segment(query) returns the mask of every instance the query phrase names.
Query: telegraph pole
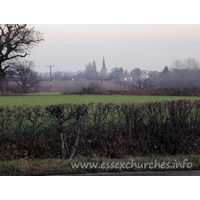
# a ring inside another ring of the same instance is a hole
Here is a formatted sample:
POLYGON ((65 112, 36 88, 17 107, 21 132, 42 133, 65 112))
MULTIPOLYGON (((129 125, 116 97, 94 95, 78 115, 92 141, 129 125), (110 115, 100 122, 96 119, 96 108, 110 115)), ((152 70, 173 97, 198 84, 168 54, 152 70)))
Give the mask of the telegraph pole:
POLYGON ((46 66, 50 68, 50 88, 52 94, 52 67, 56 67, 54 66, 46 66))

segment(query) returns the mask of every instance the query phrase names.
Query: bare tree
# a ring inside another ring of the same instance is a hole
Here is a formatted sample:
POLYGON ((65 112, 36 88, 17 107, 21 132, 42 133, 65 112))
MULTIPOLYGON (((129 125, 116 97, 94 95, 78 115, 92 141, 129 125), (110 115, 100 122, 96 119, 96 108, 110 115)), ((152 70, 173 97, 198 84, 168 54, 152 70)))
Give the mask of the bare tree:
POLYGON ((141 70, 142 69, 136 68, 132 70, 131 69, 130 76, 131 74, 134 80, 138 80, 140 78, 141 74, 141 70))
POLYGON ((59 71, 57 71, 53 73, 53 80, 62 80, 62 73, 59 71))
POLYGON ((173 70, 179 70, 184 69, 184 62, 181 60, 176 60, 172 63, 171 68, 173 70))
POLYGON ((118 79, 120 75, 123 75, 124 71, 122 67, 118 68, 119 67, 116 67, 111 69, 111 73, 109 74, 109 78, 112 79, 118 79))
POLYGON ((86 65, 85 66, 85 76, 87 80, 96 79, 98 78, 98 74, 96 68, 96 64, 94 60, 93 63, 89 63, 86 65))
POLYGON ((137 82, 139 88, 142 89, 152 89, 153 88, 153 84, 151 80, 148 78, 149 79, 145 79, 143 80, 139 79, 137 82))
POLYGON ((189 59, 186 59, 184 63, 185 69, 191 70, 195 70, 200 68, 200 64, 196 59, 192 58, 187 58, 189 59))
POLYGON ((29 53, 30 48, 34 46, 35 44, 39 43, 44 40, 43 35, 39 32, 35 30, 35 27, 31 27, 26 25, 27 24, 18 25, 20 24, 4 24, 0 25, 0 86, 1 92, 2 94, 7 93, 6 92, 8 85, 6 81, 6 71, 10 66, 10 62, 14 61, 13 60, 13 59, 22 58, 26 57, 29 53))
POLYGON ((195 70, 200 68, 200 64, 196 59, 192 58, 189 58, 184 61, 180 60, 176 60, 172 63, 171 68, 173 70, 186 70, 184 69, 191 70, 195 70))
POLYGON ((34 66, 34 63, 31 61, 25 61, 23 62, 13 63, 8 72, 7 75, 11 81, 15 82, 21 89, 23 93, 27 93, 29 89, 38 89, 42 77, 37 74, 39 73, 33 70, 34 66))

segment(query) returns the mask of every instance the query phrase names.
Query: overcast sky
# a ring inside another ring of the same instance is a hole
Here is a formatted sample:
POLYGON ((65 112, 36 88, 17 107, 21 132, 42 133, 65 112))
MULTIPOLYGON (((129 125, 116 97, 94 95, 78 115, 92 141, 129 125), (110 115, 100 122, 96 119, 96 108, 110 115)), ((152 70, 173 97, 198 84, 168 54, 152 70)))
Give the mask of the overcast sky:
POLYGON ((31 51, 31 55, 27 59, 35 61, 36 67, 35 69, 40 72, 45 72, 49 71, 46 65, 55 65, 54 71, 73 71, 84 70, 87 63, 95 61, 99 72, 102 66, 103 54, 105 59, 107 70, 109 71, 115 67, 122 67, 129 71, 137 67, 141 69, 162 71, 165 65, 169 67, 174 60, 179 59, 184 60, 188 58, 194 58, 200 61, 200 25, 148 25, 111 25, 107 24, 103 25, 85 25, 81 24, 79 25, 67 24, 69 25, 34 24, 36 30, 43 32, 45 37, 45 41, 38 45, 31 51))

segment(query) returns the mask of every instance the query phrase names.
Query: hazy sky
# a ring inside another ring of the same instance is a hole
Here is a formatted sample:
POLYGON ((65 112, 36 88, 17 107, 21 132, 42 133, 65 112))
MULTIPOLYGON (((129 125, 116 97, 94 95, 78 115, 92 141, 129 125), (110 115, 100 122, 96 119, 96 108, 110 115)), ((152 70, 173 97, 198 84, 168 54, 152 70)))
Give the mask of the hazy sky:
POLYGON ((85 64, 95 61, 99 72, 102 66, 103 54, 104 56, 108 71, 115 67, 122 67, 129 71, 137 67, 141 69, 162 71, 165 66, 170 66, 173 61, 177 59, 184 60, 188 58, 194 58, 200 61, 200 25, 147 25, 128 25, 124 24, 120 25, 115 24, 111 25, 107 24, 103 25, 94 25, 90 24, 86 25, 82 24, 78 25, 68 24, 69 25, 48 24, 44 25, 40 24, 34 24, 36 30, 43 32, 45 37, 45 41, 35 47, 31 52, 31 56, 27 57, 27 59, 35 61, 36 66, 35 70, 42 72, 47 72, 50 70, 45 66, 50 65, 55 65, 54 71, 72 71, 85 70, 85 64))

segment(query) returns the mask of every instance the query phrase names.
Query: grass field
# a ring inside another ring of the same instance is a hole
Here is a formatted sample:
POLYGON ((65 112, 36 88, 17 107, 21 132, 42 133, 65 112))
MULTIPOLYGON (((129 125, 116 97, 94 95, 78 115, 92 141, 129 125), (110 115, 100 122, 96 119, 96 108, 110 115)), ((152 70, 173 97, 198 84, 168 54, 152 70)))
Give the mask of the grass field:
MULTIPOLYGON (((58 93, 43 93, 23 95, 9 96, 0 96, 0 106, 4 106, 25 105, 48 105, 66 103, 79 103, 77 104, 86 103, 97 102, 108 103, 110 102, 115 103, 120 103, 127 102, 125 103, 138 102, 156 101, 173 100, 185 99, 196 100, 200 100, 200 97, 161 96, 137 96, 115 95, 63 95, 57 92, 58 93)), ((70 160, 48 159, 44 159, 40 160, 36 159, 31 160, 20 160, 4 161, 0 161, 0 175, 50 175, 70 173, 78 173, 101 172, 121 172, 121 170, 115 170, 117 169, 110 170, 88 169, 84 170, 80 169, 72 169, 70 160)), ((169 156, 161 157, 159 156, 142 158, 141 156, 133 159, 139 162, 149 162, 153 160, 158 159, 158 161, 174 163, 174 160, 182 162, 185 158, 188 158, 189 162, 192 162, 192 170, 200 170, 200 162, 199 155, 191 155, 179 156, 169 156)), ((77 162, 103 162, 101 161, 110 162, 114 159, 104 158, 88 158, 78 157, 71 160, 77 162)), ((131 169, 127 171, 141 171, 143 170, 131 169)), ((178 168, 174 170, 191 170, 189 169, 184 169, 178 168)), ((155 171, 162 169, 156 168, 155 171)), ((117 162, 122 160, 113 160, 117 162)), ((126 159, 122 161, 130 161, 126 159)))
POLYGON ((31 94, 20 96, 22 95, 14 96, 0 96, 0 106, 7 105, 11 106, 18 105, 24 105, 22 104, 31 105, 48 105, 66 103, 76 103, 80 104, 85 103, 89 103, 93 102, 95 103, 99 102, 106 103, 120 103, 127 102, 125 103, 138 102, 156 101, 169 100, 189 99, 194 100, 200 100, 200 97, 191 97, 169 96, 136 96, 114 95, 61 95, 61 93, 56 92, 58 93, 43 93, 31 94))

